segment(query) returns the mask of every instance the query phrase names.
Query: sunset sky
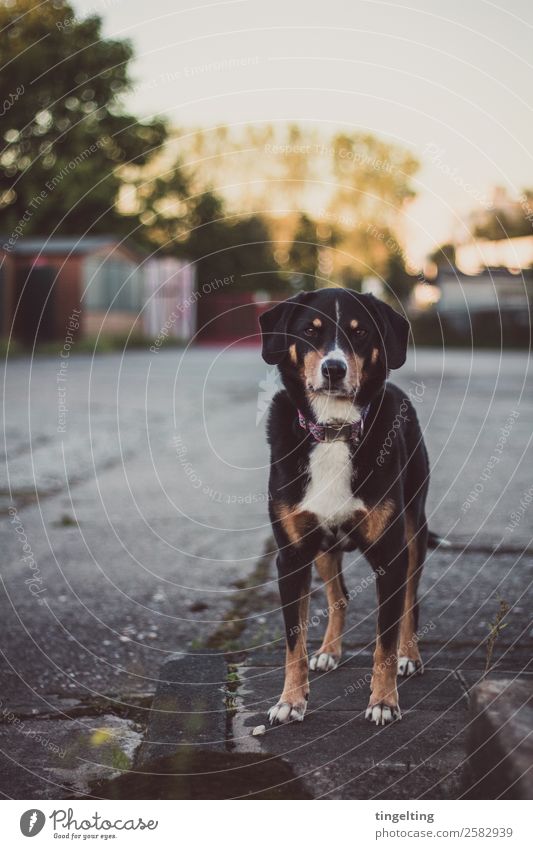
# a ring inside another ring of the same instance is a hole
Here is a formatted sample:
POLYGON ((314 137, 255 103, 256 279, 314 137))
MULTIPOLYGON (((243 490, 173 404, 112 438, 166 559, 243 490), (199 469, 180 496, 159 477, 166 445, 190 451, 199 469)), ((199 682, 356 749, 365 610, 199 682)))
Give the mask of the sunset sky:
POLYGON ((196 3, 192 0, 88 0, 73 0, 80 15, 92 10, 104 16, 104 34, 131 38, 138 54, 132 69, 137 82, 127 105, 144 116, 163 112, 178 127, 292 121, 324 129, 325 136, 338 129, 371 132, 407 147, 424 163, 416 181, 419 198, 408 212, 405 233, 410 254, 416 259, 459 228, 464 214, 487 203, 494 185, 505 186, 514 197, 526 186, 533 187, 532 112, 531 104, 532 78, 533 7, 530 0, 506 0, 505 6, 483 0, 412 0, 408 3, 373 0, 337 0, 302 2, 251 0, 196 3))

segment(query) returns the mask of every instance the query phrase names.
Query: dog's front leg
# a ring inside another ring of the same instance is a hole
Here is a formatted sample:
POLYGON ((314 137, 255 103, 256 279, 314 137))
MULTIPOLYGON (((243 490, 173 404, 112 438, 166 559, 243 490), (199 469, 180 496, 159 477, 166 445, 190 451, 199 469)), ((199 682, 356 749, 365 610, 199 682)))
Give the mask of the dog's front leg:
POLYGON ((376 646, 374 653, 370 700, 365 717, 378 725, 384 725, 395 719, 401 719, 396 680, 397 676, 399 627, 403 609, 408 566, 408 559, 405 542, 394 541, 389 538, 366 552, 368 558, 376 574, 378 601, 378 616, 376 646), (386 553, 392 549, 399 552, 393 558, 386 553))
POLYGON ((279 587, 285 626, 286 642, 285 678, 282 694, 277 704, 269 710, 269 720, 272 725, 303 720, 309 696, 307 644, 307 636, 311 563, 290 549, 278 554, 277 562, 279 587))
POLYGON ((342 552, 328 552, 317 553, 315 564, 320 575, 325 584, 328 604, 328 622, 326 632, 321 646, 311 657, 309 666, 312 671, 328 671, 337 667, 341 658, 343 633, 348 598, 342 578, 342 552))

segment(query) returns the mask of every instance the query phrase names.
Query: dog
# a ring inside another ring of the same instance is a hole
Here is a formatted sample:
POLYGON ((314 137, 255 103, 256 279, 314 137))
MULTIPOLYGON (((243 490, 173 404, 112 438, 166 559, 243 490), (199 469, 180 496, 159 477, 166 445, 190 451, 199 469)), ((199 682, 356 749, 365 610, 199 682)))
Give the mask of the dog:
POLYGON ((337 287, 299 293, 265 311, 260 317, 262 356, 266 363, 278 366, 284 388, 274 397, 268 414, 267 436, 270 447, 269 512, 277 548, 278 583, 285 627, 286 647, 285 682, 279 701, 268 711, 271 725, 303 720, 309 697, 308 670, 326 672, 335 669, 340 661, 348 595, 342 574, 342 552, 358 549, 365 555, 375 573, 378 602, 377 631, 367 719, 381 726, 401 718, 396 679, 424 671, 417 638, 419 612, 417 590, 429 541, 425 507, 429 481, 428 455, 413 405, 408 395, 387 380, 390 372, 405 363, 410 323, 390 306, 371 295, 337 287), (308 659, 306 640, 312 562, 326 586, 329 622, 320 648, 308 659))

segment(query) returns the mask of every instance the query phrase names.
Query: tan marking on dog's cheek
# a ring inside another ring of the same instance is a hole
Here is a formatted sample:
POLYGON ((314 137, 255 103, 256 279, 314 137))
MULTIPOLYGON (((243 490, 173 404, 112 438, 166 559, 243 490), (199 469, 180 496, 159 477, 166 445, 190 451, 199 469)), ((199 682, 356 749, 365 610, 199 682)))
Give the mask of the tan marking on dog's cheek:
POLYGON ((364 373, 363 369, 364 365, 364 360, 356 354, 349 354, 347 357, 348 368, 347 377, 347 381, 349 386, 355 389, 361 385, 363 381, 364 373))
POLYGON ((295 364, 297 364, 297 358, 296 345, 293 343, 289 348, 289 353, 291 361, 295 364))
POLYGON ((301 545, 303 539, 319 526, 315 515, 309 511, 297 511, 297 508, 281 503, 275 505, 275 512, 289 540, 293 545, 297 546, 301 545))
POLYGON ((361 523, 361 527, 362 533, 367 542, 374 543, 383 533, 387 527, 394 512, 394 504, 391 500, 387 500, 369 509, 364 520, 361 523))
POLYGON ((303 372, 305 381, 315 387, 319 377, 319 369, 320 363, 323 357, 323 353, 315 350, 310 350, 304 356, 304 361, 303 372))
POLYGON ((372 349, 371 360, 372 364, 376 364, 379 358, 379 350, 378 348, 374 348, 372 349))

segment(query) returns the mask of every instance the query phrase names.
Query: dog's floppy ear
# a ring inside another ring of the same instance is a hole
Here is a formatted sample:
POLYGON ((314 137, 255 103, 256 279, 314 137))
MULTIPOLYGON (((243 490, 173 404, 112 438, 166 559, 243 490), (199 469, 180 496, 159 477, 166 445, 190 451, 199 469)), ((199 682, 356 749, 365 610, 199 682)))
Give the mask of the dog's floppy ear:
POLYGON ((383 322, 383 343, 387 369, 398 369, 404 364, 406 359, 408 339, 410 327, 409 323, 406 319, 387 304, 371 295, 372 303, 383 322))
POLYGON ((295 306, 303 302, 309 292, 301 292, 267 310, 259 316, 262 340, 262 356, 266 363, 273 365, 278 365, 287 353, 290 343, 287 335, 287 331, 295 306))

